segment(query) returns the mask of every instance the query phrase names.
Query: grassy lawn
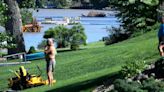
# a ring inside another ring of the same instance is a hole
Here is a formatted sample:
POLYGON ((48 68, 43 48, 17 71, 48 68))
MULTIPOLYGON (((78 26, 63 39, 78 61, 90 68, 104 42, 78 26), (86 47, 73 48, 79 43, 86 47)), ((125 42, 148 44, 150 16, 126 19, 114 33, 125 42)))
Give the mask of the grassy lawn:
MULTIPOLYGON (((56 58, 57 63, 55 73, 55 78, 57 79, 57 83, 52 87, 46 86, 42 86, 29 89, 23 91, 28 91, 32 92, 33 91, 35 92, 40 91, 38 92, 45 91, 55 91, 55 92, 63 90, 68 92, 68 90, 66 89, 72 88, 77 89, 82 86, 81 85, 94 84, 98 82, 102 79, 106 77, 109 77, 114 74, 118 71, 120 70, 121 66, 125 64, 125 62, 130 61, 134 61, 139 62, 141 61, 152 62, 158 59, 159 57, 157 47, 157 39, 156 34, 158 34, 154 31, 148 33, 141 36, 130 39, 119 43, 108 46, 104 46, 102 42, 92 43, 88 45, 87 46, 87 47, 82 46, 83 49, 78 51, 70 51, 59 53, 58 54, 56 58)), ((8 83, 7 79, 15 74, 9 73, 9 69, 17 70, 18 69, 20 65, 15 65, 17 66, 10 66, 0 67, 0 90, 6 90, 8 85, 6 84, 8 83)), ((29 64, 24 65, 26 69, 27 68, 28 68, 30 73, 38 73, 36 66, 38 64, 43 72, 42 76, 45 80, 46 79, 45 66, 45 61, 43 60, 36 60, 29 64)))

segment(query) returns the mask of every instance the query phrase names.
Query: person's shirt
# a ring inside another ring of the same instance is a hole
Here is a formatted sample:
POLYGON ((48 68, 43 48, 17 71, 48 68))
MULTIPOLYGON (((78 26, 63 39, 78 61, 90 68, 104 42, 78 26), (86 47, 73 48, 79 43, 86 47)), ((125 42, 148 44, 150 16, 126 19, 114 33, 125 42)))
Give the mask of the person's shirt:
POLYGON ((164 24, 162 24, 161 23, 160 28, 158 32, 158 37, 160 37, 164 36, 164 24))

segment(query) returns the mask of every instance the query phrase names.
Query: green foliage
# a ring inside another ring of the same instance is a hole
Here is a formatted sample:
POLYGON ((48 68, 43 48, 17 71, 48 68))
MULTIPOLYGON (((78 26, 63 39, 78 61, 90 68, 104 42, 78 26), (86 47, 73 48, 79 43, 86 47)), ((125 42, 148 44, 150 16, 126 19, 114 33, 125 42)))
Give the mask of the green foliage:
POLYGON ((142 89, 147 90, 149 91, 147 92, 163 92, 164 90, 164 81, 155 81, 155 79, 151 78, 150 79, 144 80, 142 83, 143 87, 142 85, 142 89))
POLYGON ((101 9, 108 6, 109 1, 107 0, 90 0, 90 2, 93 6, 93 8, 100 9, 101 9))
POLYGON ((40 44, 39 42, 39 45, 36 47, 39 49, 44 49, 47 43, 47 41, 46 40, 42 40, 40 44))
POLYGON ((45 32, 44 37, 45 38, 53 38, 57 41, 58 45, 58 47, 69 47, 67 46, 71 45, 71 49, 73 50, 78 49, 78 48, 80 44, 84 44, 84 45, 86 44, 86 40, 87 38, 85 34, 83 26, 79 24, 75 25, 71 28, 69 29, 64 26, 58 26, 54 28, 50 28, 49 30, 45 32))
POLYGON ((159 8, 157 10, 159 14, 159 15, 164 16, 164 3, 163 5, 164 1, 163 0, 159 0, 159 8))
POLYGON ((4 26, 7 19, 7 16, 4 15, 7 9, 7 6, 4 2, 4 0, 0 0, 0 25, 3 26, 4 26))
POLYGON ((1 31, 0 36, 0 49, 9 48, 15 48, 16 46, 17 45, 12 43, 13 39, 10 35, 5 34, 7 33, 2 33, 1 31), (7 44, 7 42, 8 42, 8 43, 7 44))
POLYGON ((137 82, 133 81, 135 82, 127 82, 127 80, 117 79, 114 83, 115 90, 117 90, 119 92, 145 92, 143 91, 140 89, 139 89, 141 85, 137 82))
POLYGON ((73 26, 70 30, 70 40, 71 48, 72 50, 76 50, 79 49, 79 45, 82 44, 86 45, 86 40, 87 38, 85 34, 84 29, 82 25, 77 25, 73 26))
POLYGON ((113 92, 117 91, 120 92, 163 92, 164 90, 164 82, 162 81, 155 81, 155 79, 151 78, 148 79, 143 81, 141 84, 135 81, 128 82, 126 79, 118 79, 114 82, 115 90, 114 88, 113 92))
POLYGON ((53 4, 53 5, 57 7, 55 8, 73 8, 71 7, 79 8, 83 8, 81 9, 85 8, 89 8, 100 9, 104 8, 108 6, 109 2, 108 0, 49 0, 49 3, 53 4))
POLYGON ((31 46, 28 52, 28 54, 36 53, 36 51, 34 46, 31 46))
MULTIPOLYGON (((159 4, 159 0, 140 0, 140 2, 142 2, 148 5, 154 6, 159 4)), ((134 3, 138 1, 136 0, 129 0, 130 3, 134 3)))
POLYGON ((112 27, 111 29, 107 29, 107 31, 109 35, 107 39, 105 41, 105 45, 110 45, 124 40, 128 39, 130 35, 128 33, 124 32, 124 30, 120 27, 121 28, 116 28, 112 27))
POLYGON ((79 49, 79 45, 78 42, 72 42, 71 45, 71 50, 78 50, 79 49))
MULTIPOLYGON (((34 8, 35 6, 35 0, 17 0, 18 4, 19 4, 19 8, 21 8, 21 12, 23 25, 27 23, 32 22, 32 12, 31 12, 26 8, 34 8)), ((6 3, 5 5, 4 0, 1 0, 0 3, 0 24, 1 26, 5 26, 5 22, 6 22, 8 18, 9 17, 5 15, 7 10, 8 9, 6 3)))
MULTIPOLYGON (((122 26, 125 30, 130 32, 132 33, 141 31, 145 32, 145 30, 147 31, 151 31, 146 29, 148 29, 148 27, 150 27, 156 23, 157 19, 157 11, 156 11, 158 7, 158 4, 152 5, 151 5, 144 3, 146 1, 147 2, 149 2, 145 0, 140 1, 142 0, 111 0, 110 5, 112 5, 114 8, 115 9, 119 11, 120 12, 116 15, 119 19, 122 24, 122 26), (141 1, 145 1, 144 2, 143 2, 141 1)), ((151 0, 153 1, 155 0, 151 0)))
POLYGON ((142 2, 149 5, 154 6, 159 4, 159 0, 142 0, 142 2))
POLYGON ((148 29, 144 29, 141 31, 134 32, 131 36, 131 37, 135 37, 141 35, 150 30, 152 31, 157 30, 159 29, 160 23, 157 23, 152 26, 146 28, 148 29))
MULTIPOLYGON (((23 25, 27 23, 32 21, 32 12, 29 11, 28 8, 36 8, 44 6, 42 4, 43 0, 37 0, 39 2, 36 2, 36 0, 21 0, 17 0, 19 7, 20 9, 21 7, 21 12, 23 25)), ((6 21, 7 21, 8 18, 9 17, 5 15, 7 8, 8 10, 6 3, 5 5, 4 0, 0 0, 0 25, 4 26, 6 21)))
POLYGON ((121 71, 120 71, 122 76, 126 78, 129 78, 135 76, 140 73, 145 69, 145 64, 146 66, 145 61, 134 61, 132 62, 128 62, 122 67, 121 71))
POLYGON ((35 6, 35 0, 17 0, 18 4, 19 4, 19 8, 34 8, 35 6))
POLYGON ((33 17, 32 16, 32 12, 31 12, 27 9, 21 9, 22 21, 23 26, 24 25, 27 24, 32 23, 33 17))
POLYGON ((44 37, 45 38, 54 38, 57 42, 59 47, 67 47, 68 46, 69 38, 69 32, 68 34, 69 30, 69 29, 62 25, 58 26, 54 28, 51 28, 47 31, 45 32, 44 37))
POLYGON ((72 6, 71 5, 72 0, 54 0, 54 3, 57 8, 64 8, 72 6))

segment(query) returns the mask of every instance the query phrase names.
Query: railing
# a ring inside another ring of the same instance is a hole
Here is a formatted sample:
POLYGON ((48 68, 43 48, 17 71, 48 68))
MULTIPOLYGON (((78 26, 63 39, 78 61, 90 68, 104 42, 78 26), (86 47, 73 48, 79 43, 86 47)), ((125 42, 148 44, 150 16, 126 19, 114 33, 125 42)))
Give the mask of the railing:
POLYGON ((16 56, 20 57, 18 58, 20 59, 24 62, 26 62, 26 53, 24 52, 20 53, 19 53, 8 55, 2 57, 5 58, 6 58, 6 63, 8 59, 8 58, 16 56))

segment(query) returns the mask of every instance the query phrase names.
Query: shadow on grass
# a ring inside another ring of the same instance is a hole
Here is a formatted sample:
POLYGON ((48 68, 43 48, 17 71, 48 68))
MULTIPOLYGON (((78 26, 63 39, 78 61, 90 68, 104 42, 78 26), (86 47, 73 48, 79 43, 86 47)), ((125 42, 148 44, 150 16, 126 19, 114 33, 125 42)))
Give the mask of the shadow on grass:
POLYGON ((118 73, 114 73, 112 74, 103 76, 96 79, 89 80, 82 82, 77 83, 70 85, 59 88, 54 89, 46 91, 47 92, 78 92, 82 90, 88 89, 96 86, 103 85, 101 84, 107 85, 111 84, 115 79, 119 78, 119 74, 118 73))

